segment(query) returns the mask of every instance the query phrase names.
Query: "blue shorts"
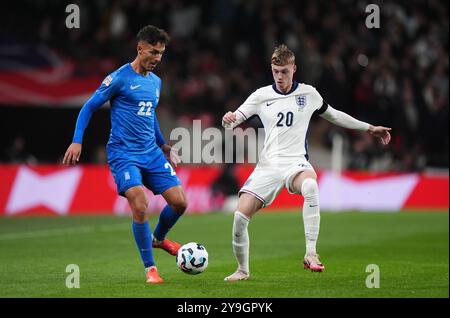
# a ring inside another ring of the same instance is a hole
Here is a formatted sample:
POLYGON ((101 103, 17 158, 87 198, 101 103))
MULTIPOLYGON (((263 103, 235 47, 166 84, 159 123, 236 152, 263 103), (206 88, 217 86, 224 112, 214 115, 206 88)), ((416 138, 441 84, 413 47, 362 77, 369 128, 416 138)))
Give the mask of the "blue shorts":
POLYGON ((165 157, 162 151, 158 149, 148 154, 131 155, 125 153, 110 151, 107 153, 109 166, 117 186, 117 191, 121 196, 125 196, 125 192, 131 187, 143 185, 152 191, 155 195, 160 194, 171 187, 181 185, 180 181, 172 167, 165 157))

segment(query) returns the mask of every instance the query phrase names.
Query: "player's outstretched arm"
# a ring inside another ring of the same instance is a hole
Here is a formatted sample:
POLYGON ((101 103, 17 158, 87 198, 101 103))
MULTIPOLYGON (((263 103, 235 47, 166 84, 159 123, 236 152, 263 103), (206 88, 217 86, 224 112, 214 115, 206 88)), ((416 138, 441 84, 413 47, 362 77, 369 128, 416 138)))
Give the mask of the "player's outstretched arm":
POLYGON ((324 118, 334 124, 345 128, 359 130, 367 132, 375 137, 380 138, 380 142, 384 145, 386 145, 391 141, 391 136, 389 132, 391 128, 380 126, 374 126, 362 121, 358 120, 347 114, 341 111, 334 109, 329 104, 325 111, 320 116, 324 118))
POLYGON ((82 147, 82 141, 84 132, 88 124, 93 113, 103 105, 106 101, 106 99, 96 92, 85 104, 80 111, 77 119, 74 136, 71 144, 66 151, 63 160, 63 164, 68 165, 74 165, 79 161, 81 153, 82 147))
POLYGON ((222 126, 226 129, 233 129, 254 115, 257 115, 259 107, 261 104, 261 98, 258 89, 247 98, 243 104, 242 103, 234 113, 230 111, 225 114, 222 119, 222 126))

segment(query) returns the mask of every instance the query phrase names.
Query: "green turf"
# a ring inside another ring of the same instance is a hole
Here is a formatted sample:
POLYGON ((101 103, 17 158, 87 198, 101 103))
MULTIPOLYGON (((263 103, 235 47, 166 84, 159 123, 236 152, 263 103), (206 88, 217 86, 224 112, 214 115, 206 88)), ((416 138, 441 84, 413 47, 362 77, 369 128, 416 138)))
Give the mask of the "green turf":
MULTIPOLYGON (((448 213, 323 213, 318 248, 326 268, 325 273, 314 273, 304 270, 300 264, 304 251, 303 227, 300 213, 263 213, 255 217, 250 224, 251 253, 250 262, 252 276, 250 280, 234 283, 224 282, 223 278, 236 268, 231 246, 232 215, 217 214, 184 216, 171 232, 170 237, 181 242, 197 241, 205 245, 209 253, 209 267, 203 274, 192 276, 183 273, 175 266, 175 258, 160 250, 155 250, 154 254, 160 274, 165 280, 164 285, 146 285, 141 263, 131 232, 130 219, 126 217, 70 217, 0 218, 0 297, 264 297, 449 297, 449 224, 448 213), (68 264, 78 264, 81 275, 79 289, 68 289, 65 285, 66 275, 65 269, 68 264), (380 271, 380 288, 367 289, 365 282, 368 275, 365 270, 368 264, 378 264, 380 271)), ((156 219, 153 215, 150 226, 155 227, 156 219)))

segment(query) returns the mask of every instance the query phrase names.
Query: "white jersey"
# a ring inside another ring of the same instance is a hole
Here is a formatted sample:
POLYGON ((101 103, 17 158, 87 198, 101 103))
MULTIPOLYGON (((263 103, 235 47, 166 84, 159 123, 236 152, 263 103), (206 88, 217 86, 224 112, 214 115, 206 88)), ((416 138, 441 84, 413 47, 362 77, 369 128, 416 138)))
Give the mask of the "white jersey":
POLYGON ((258 115, 264 125, 265 133, 264 147, 260 155, 259 162, 264 163, 288 162, 303 157, 308 158, 307 140, 306 140, 309 123, 314 112, 320 114, 324 112, 328 106, 314 87, 309 85, 294 82, 291 90, 285 94, 277 90, 275 84, 263 87, 257 90, 249 96, 245 102, 239 107, 235 113, 238 117, 236 124, 246 120, 254 115, 258 115))
POLYGON ((275 84, 261 88, 252 93, 242 105, 235 111, 236 121, 230 124, 221 121, 225 128, 232 129, 254 115, 258 115, 264 125, 265 133, 264 147, 260 155, 259 162, 254 171, 249 177, 240 191, 248 193, 260 200, 264 206, 270 205, 284 186, 291 193, 297 193, 298 190, 294 189, 292 182, 298 173, 305 170, 315 171, 308 161, 307 131, 312 116, 315 112, 327 120, 341 127, 365 131, 369 130, 370 124, 357 120, 349 115, 335 109, 326 103, 314 87, 304 84, 293 82, 292 89, 285 94, 277 90, 275 84))

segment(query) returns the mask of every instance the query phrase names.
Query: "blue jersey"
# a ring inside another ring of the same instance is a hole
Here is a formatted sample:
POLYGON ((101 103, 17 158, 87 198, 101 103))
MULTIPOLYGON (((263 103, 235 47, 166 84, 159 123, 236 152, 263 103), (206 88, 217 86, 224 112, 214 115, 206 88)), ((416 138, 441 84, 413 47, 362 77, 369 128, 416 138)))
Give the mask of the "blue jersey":
POLYGON ((161 79, 152 72, 145 76, 134 71, 129 62, 106 77, 89 101, 85 105, 81 111, 77 123, 73 141, 81 143, 84 131, 93 112, 108 100, 110 100, 111 106, 111 132, 107 147, 108 152, 113 151, 125 152, 131 154, 139 154, 150 153, 164 143, 155 114, 155 109, 158 105, 161 87, 161 79))
POLYGON ((111 103, 111 132, 107 147, 108 163, 117 186, 118 193, 123 196, 130 187, 144 185, 155 194, 160 194, 172 187, 180 185, 180 181, 172 167, 165 157, 160 147, 165 143, 159 128, 158 122, 155 115, 155 110, 159 101, 161 82, 160 78, 151 73, 146 76, 136 73, 128 63, 106 77, 100 86, 82 108, 77 120, 73 142, 82 143, 84 132, 94 111, 102 106, 109 99, 111 103))

